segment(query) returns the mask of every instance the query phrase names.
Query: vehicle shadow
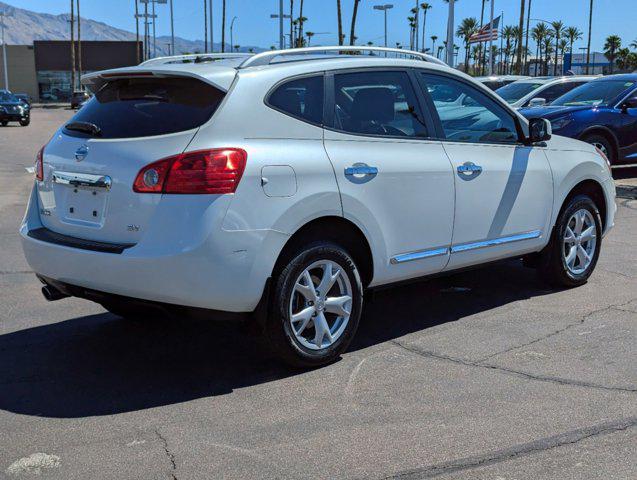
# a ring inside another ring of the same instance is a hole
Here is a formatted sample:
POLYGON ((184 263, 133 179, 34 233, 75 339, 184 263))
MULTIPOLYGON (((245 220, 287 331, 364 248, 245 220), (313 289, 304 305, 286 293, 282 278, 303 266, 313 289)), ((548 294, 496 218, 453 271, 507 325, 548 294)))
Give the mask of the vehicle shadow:
MULTIPOLYGON (((177 323, 161 320, 138 323, 104 313, 0 335, 0 409, 26 415, 69 418, 115 414, 183 402, 194 399, 231 393, 236 388, 255 385, 303 373, 280 364, 255 335, 247 335, 241 325, 185 320, 177 323)), ((523 268, 519 262, 509 262, 478 270, 376 292, 367 304, 358 333, 350 352, 523 299, 550 293, 536 279, 533 271, 523 268)))

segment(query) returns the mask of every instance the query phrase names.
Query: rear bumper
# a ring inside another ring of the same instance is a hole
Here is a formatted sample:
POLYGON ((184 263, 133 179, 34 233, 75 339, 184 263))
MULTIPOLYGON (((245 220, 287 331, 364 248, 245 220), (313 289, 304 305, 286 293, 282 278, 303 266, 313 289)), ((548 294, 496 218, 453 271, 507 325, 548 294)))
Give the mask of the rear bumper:
POLYGON ((32 193, 24 220, 20 230, 22 245, 28 263, 37 274, 50 280, 82 289, 131 298, 174 305, 238 313, 253 312, 259 303, 278 254, 289 236, 270 230, 227 231, 222 229, 225 207, 218 212, 207 212, 203 215, 183 215, 177 220, 181 224, 157 222, 137 244, 118 253, 110 253, 75 247, 34 238, 30 232, 43 228, 39 218, 37 194, 32 193))

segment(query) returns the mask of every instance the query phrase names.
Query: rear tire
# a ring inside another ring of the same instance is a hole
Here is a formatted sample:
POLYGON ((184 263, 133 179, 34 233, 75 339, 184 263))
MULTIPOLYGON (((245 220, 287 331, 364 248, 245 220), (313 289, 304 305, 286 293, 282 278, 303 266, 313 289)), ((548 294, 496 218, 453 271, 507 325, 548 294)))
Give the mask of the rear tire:
POLYGON ((287 363, 296 367, 316 367, 330 363, 337 359, 348 347, 357 329, 363 305, 363 289, 358 269, 350 255, 341 246, 328 242, 318 242, 306 246, 296 252, 285 268, 275 276, 268 317, 266 336, 273 351, 287 363))
POLYGON ((550 244, 541 252, 539 271, 542 278, 553 286, 571 288, 585 284, 595 268, 600 253, 602 238, 602 229, 599 211, 593 200, 588 195, 577 195, 568 201, 559 216, 552 234, 550 244))
POLYGON ((28 120, 20 120, 19 123, 22 127, 25 127, 29 125, 30 123, 30 119, 26 119, 28 120))

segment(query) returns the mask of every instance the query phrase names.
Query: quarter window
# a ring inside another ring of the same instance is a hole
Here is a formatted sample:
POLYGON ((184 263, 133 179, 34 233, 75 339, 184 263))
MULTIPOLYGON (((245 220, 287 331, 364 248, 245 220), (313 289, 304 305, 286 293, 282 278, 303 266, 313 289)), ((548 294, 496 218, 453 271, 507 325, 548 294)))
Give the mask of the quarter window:
POLYGON ((269 97, 268 102, 270 106, 294 117, 296 117, 311 123, 321 124, 323 115, 323 96, 324 86, 323 75, 301 78, 289 81, 279 86, 269 97))
POLYGON ((515 121, 512 115, 485 94, 471 86, 447 77, 427 74, 421 74, 423 82, 440 119, 446 140, 479 143, 496 143, 513 144, 518 142, 518 135, 515 121), (462 101, 450 100, 454 98, 462 98, 462 101))
POLYGON ((409 75, 405 72, 368 71, 355 73, 338 74, 334 76, 334 127, 339 130, 355 134, 397 137, 427 137, 427 131, 409 75))

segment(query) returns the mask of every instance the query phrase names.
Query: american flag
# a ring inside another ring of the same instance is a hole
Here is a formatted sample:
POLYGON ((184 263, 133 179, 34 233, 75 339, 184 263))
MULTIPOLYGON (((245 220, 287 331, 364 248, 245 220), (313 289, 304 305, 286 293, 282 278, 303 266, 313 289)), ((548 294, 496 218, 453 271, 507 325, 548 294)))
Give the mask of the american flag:
POLYGON ((473 43, 489 41, 498 39, 498 32, 500 20, 500 15, 490 23, 483 26, 475 33, 470 37, 469 43, 473 43))

